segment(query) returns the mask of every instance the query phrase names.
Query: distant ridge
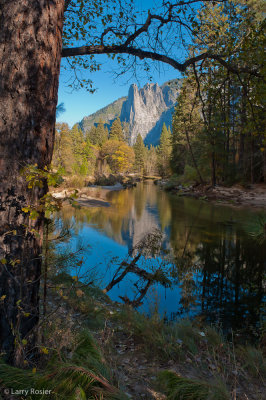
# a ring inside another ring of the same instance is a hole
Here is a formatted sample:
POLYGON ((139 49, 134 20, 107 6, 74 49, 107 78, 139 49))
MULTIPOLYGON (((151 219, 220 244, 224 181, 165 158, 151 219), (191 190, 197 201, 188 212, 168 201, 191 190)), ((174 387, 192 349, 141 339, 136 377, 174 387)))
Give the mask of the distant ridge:
POLYGON ((93 125, 98 123, 101 119, 111 126, 112 122, 118 117, 120 117, 122 105, 127 98, 128 97, 122 97, 92 114, 88 116, 85 116, 79 124, 80 127, 84 133, 86 133, 90 130, 93 125))

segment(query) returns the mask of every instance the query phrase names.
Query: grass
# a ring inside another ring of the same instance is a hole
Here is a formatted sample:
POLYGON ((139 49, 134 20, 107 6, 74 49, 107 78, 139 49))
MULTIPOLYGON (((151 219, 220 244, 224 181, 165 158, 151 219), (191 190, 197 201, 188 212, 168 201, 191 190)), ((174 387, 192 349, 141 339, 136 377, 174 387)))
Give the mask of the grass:
POLYGON ((133 310, 133 309, 127 306, 121 307, 121 311, 113 316, 114 320, 122 322, 124 328, 129 334, 134 336, 137 341, 142 344, 144 350, 149 356, 155 354, 162 359, 174 359, 181 360, 185 358, 185 354, 188 352, 195 356, 198 353, 203 340, 207 336, 213 344, 220 343, 222 340, 219 334, 215 330, 210 327, 206 328, 206 334, 201 332, 199 328, 188 319, 181 320, 177 323, 171 324, 165 324, 158 314, 153 314, 150 318, 133 310))
POLYGON ((84 187, 85 186, 86 178, 86 177, 79 175, 73 175, 65 177, 64 185, 63 183, 62 187, 61 185, 62 189, 67 188, 71 188, 80 189, 84 187))
MULTIPOLYGON (((250 381, 259 388, 265 375, 265 362, 261 349, 249 346, 234 347, 231 343, 227 342, 219 330, 199 322, 185 319, 173 324, 166 324, 155 311, 150 318, 140 314, 129 306, 114 304, 99 288, 89 285, 82 288, 82 296, 75 290, 65 295, 73 283, 73 278, 64 273, 54 277, 52 282, 55 287, 64 287, 61 295, 57 292, 52 294, 54 306, 59 303, 63 309, 62 314, 58 311, 42 331, 44 343, 41 344, 49 350, 49 354, 42 354, 35 373, 30 369, 17 369, 0 362, 0 386, 9 388, 24 389, 28 387, 52 389, 53 393, 50 398, 56 400, 63 399, 127 399, 119 389, 119 375, 116 370, 116 361, 112 364, 112 358, 116 353, 114 339, 126 347, 126 338, 133 339, 136 359, 145 355, 151 364, 156 365, 157 371, 164 369, 159 375, 158 386, 167 396, 167 400, 230 400, 229 392, 236 388, 245 391, 241 386, 241 381, 250 381), (104 336, 104 329, 111 330, 107 340, 96 341, 91 332, 99 339, 104 336), (170 359, 174 370, 168 372, 170 359), (106 363, 104 353, 108 359, 113 371, 106 363), (124 342, 117 339, 121 332, 124 342)), ((253 398, 249 393, 250 399, 256 398, 256 393, 253 398)), ((150 387, 155 384, 151 380, 150 387)), ((30 400, 38 397, 30 396, 30 400)))
POLYGON ((163 360, 175 357, 178 358, 181 356, 179 343, 173 338, 173 333, 171 328, 166 326, 161 318, 155 313, 151 318, 147 318, 146 316, 135 311, 129 306, 122 306, 120 312, 116 313, 112 316, 113 322, 122 323, 124 329, 129 335, 133 335, 136 341, 141 344, 144 352, 146 352, 148 356, 155 355, 163 360))
POLYGON ((245 393, 247 387, 240 382, 252 382, 258 391, 253 393, 251 398, 259 399, 261 389, 265 375, 265 360, 261 349, 249 346, 238 347, 225 339, 221 331, 215 327, 185 319, 173 324, 166 324, 155 314, 150 318, 141 315, 129 307, 124 307, 113 316, 113 320, 123 327, 123 331, 133 338, 151 360, 155 360, 165 366, 170 359, 172 365, 183 373, 181 377, 172 371, 173 375, 161 374, 160 382, 165 379, 165 385, 170 387, 165 392, 169 399, 187 399, 226 400, 231 398, 229 392, 233 392, 237 389, 245 393), (192 373, 199 378, 195 380, 186 379, 192 373), (176 384, 172 392, 168 392, 172 384, 176 384))
POLYGON ((160 373, 158 378, 159 384, 164 392, 166 393, 168 400, 229 400, 230 398, 229 394, 225 386, 221 382, 213 383, 211 384, 205 381, 201 381, 194 379, 190 379, 182 377, 175 373, 171 371, 164 371, 160 373))
MULTIPOLYGON (((60 359, 55 350, 51 356, 49 361, 45 367, 36 372, 29 370, 24 370, 7 365, 3 362, 0 362, 0 367, 1 385, 6 388, 13 388, 17 390, 29 388, 33 388, 36 390, 52 390, 48 398, 57 400, 62 399, 94 399, 99 398, 113 400, 122 400, 128 397, 124 395, 111 382, 111 374, 104 362, 103 356, 99 350, 95 341, 88 331, 82 331, 76 339, 76 343, 70 352, 65 353, 61 351, 60 359)), ((47 398, 47 394, 33 394, 26 397, 29 399, 43 399, 47 398)))
POLYGON ((237 348, 237 352, 239 356, 243 363, 242 365, 244 370, 245 370, 251 375, 254 377, 259 377, 265 380, 266 376, 266 363, 261 349, 251 346, 243 347, 245 346, 241 346, 237 348))
POLYGON ((104 294, 102 290, 94 285, 92 282, 88 285, 77 282, 72 279, 74 278, 64 272, 63 272, 52 278, 52 283, 54 286, 54 293, 58 295, 58 291, 62 286, 65 290, 61 292, 61 296, 65 304, 69 305, 74 311, 79 312, 87 316, 87 321, 88 325, 92 329, 96 327, 101 327, 104 321, 105 317, 105 311, 104 307, 99 307, 100 304, 105 303, 109 303, 111 302, 108 296, 104 294), (80 286, 81 290, 75 288, 80 286), (63 295, 67 292, 67 296, 63 295), (74 282, 76 284, 73 286, 74 282))

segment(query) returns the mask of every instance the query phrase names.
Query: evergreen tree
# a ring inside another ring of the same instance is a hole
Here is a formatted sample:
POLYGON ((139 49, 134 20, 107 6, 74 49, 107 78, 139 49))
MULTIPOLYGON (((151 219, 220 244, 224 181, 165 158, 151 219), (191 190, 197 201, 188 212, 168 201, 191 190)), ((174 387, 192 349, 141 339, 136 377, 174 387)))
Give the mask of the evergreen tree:
POLYGON ((109 138, 113 140, 125 141, 124 140, 124 136, 122 127, 121 122, 119 118, 116 118, 111 127, 109 138))
POLYGON ((108 130, 105 126, 105 124, 103 120, 100 120, 97 125, 97 126, 92 128, 92 129, 89 133, 89 139, 91 143, 95 145, 102 146, 108 139, 108 130))
POLYGON ((56 123, 55 136, 54 150, 53 154, 52 165, 57 168, 62 168, 69 173, 71 165, 74 161, 74 157, 72 147, 72 140, 70 134, 70 129, 67 123, 56 123))
POLYGON ((95 125, 93 125, 88 132, 86 136, 86 141, 89 141, 91 144, 96 145, 98 144, 97 131, 97 129, 95 125))
POLYGON ((129 123, 125 121, 123 121, 122 124, 123 135, 125 142, 129 144, 130 142, 130 136, 129 127, 129 123))
POLYGON ((92 174, 94 171, 96 159, 97 148, 91 144, 88 138, 85 140, 82 132, 76 123, 71 130, 66 123, 56 124, 56 130, 53 160, 52 161, 54 167, 63 168, 63 173, 83 175, 92 174))
POLYGON ((157 159, 158 171, 159 173, 162 177, 169 176, 171 172, 170 163, 171 154, 172 150, 172 137, 171 132, 170 130, 169 132, 164 122, 164 124, 162 130, 162 132, 160 138, 160 145, 158 146, 157 153, 157 159))
POLYGON ((80 128, 78 124, 75 124, 72 128, 70 132, 70 135, 72 139, 73 151, 74 154, 77 160, 82 154, 82 149, 84 140, 85 141, 82 130, 80 128))
POLYGON ((133 147, 135 155, 135 157, 134 170, 138 173, 143 174, 144 170, 144 166, 145 150, 145 146, 142 138, 140 134, 138 134, 136 141, 133 147))
POLYGON ((155 147, 151 145, 150 148, 149 148, 145 146, 145 150, 144 167, 144 171, 146 175, 155 175, 158 173, 157 168, 157 154, 156 149, 155 147))
MULTIPOLYGON (((204 182, 197 164, 195 153, 198 148, 204 126, 204 122, 201 115, 199 105, 199 100, 196 96, 196 92, 197 88, 194 76, 190 76, 186 79, 184 79, 182 87, 181 87, 177 101, 177 105, 174 112, 172 125, 173 127, 172 146, 171 163, 172 168, 177 174, 182 175, 184 172, 187 165, 191 166, 195 171, 195 180, 202 182, 204 182)), ((205 147, 201 141, 201 155, 204 154, 205 147)))

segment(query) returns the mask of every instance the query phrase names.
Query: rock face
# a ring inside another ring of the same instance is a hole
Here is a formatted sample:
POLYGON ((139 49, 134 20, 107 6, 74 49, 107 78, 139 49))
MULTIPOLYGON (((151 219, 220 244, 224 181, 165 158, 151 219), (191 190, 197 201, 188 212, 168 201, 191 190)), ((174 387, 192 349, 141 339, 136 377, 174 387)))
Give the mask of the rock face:
POLYGON ((163 123, 170 127, 178 90, 178 81, 176 80, 165 83, 161 88, 157 83, 155 84, 148 83, 144 87, 140 89, 134 84, 130 86, 127 100, 123 103, 120 117, 121 121, 126 121, 129 125, 129 136, 131 146, 135 143, 138 134, 141 134, 145 144, 151 144, 156 145, 159 141, 163 123))
POLYGON ((120 117, 121 122, 127 122, 129 130, 128 136, 130 145, 134 144, 139 133, 140 133, 146 145, 147 144, 158 145, 163 124, 164 122, 168 128, 171 124, 172 116, 176 102, 177 95, 180 83, 177 79, 165 83, 161 87, 157 84, 149 83, 139 90, 136 84, 130 85, 128 97, 121 98, 93 114, 83 118, 79 125, 84 133, 88 132, 94 124, 98 123, 101 118, 107 125, 110 128, 115 118, 120 117))

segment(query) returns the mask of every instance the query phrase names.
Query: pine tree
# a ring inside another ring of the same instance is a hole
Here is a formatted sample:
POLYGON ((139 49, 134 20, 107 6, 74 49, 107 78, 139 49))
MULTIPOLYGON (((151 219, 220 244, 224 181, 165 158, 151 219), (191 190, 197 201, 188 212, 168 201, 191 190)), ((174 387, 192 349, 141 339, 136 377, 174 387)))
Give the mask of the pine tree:
POLYGON ((70 132, 70 135, 72 139, 73 146, 73 150, 74 154, 77 159, 81 156, 82 152, 82 145, 85 140, 83 134, 83 133, 78 124, 75 124, 72 128, 70 132))
POLYGON ((125 121, 123 121, 122 124, 123 135, 125 142, 129 144, 130 142, 130 136, 129 127, 129 123, 125 121))
POLYGON ((93 125, 88 132, 86 136, 86 141, 88 141, 94 145, 97 145, 98 143, 97 133, 97 129, 95 125, 93 125))
POLYGON ((103 120, 100 120, 97 125, 97 126, 91 129, 93 130, 89 132, 89 139, 91 143, 96 145, 101 146, 108 140, 108 130, 105 126, 105 124, 103 120))
POLYGON ((135 155, 135 157, 134 170, 138 173, 143 174, 144 170, 144 164, 145 150, 145 146, 142 138, 140 134, 138 134, 136 141, 133 147, 135 155))
POLYGON ((158 173, 157 168, 157 154, 156 149, 155 147, 151 145, 150 148, 149 148, 145 146, 145 150, 144 167, 144 171, 147 176, 155 175, 158 173))
POLYGON ((169 132, 164 122, 160 139, 160 145, 158 146, 157 153, 157 159, 158 169, 159 173, 162 177, 169 176, 171 172, 170 163, 171 154, 172 150, 172 137, 171 132, 170 130, 169 132))
POLYGON ((195 177, 199 182, 204 182, 197 164, 198 160, 196 158, 195 153, 200 146, 200 154, 201 160, 204 155, 207 146, 201 141, 204 125, 204 121, 200 113, 199 100, 196 96, 196 92, 197 88, 194 75, 190 75, 184 81, 177 100, 177 105, 174 112, 172 125, 173 127, 171 164, 172 168, 177 174, 182 175, 188 165, 195 170, 195 177))
MULTIPOLYGON (((56 124, 55 133, 55 138, 53 155, 52 162, 53 167, 60 168, 64 168, 65 170, 65 152, 69 152, 70 149, 72 154, 72 141, 70 135, 70 129, 67 123, 58 123, 56 124)), ((70 155, 73 156, 73 154, 70 155)))
POLYGON ((124 140, 124 136, 122 127, 121 122, 119 118, 116 118, 111 127, 109 138, 113 140, 125 141, 124 140))

